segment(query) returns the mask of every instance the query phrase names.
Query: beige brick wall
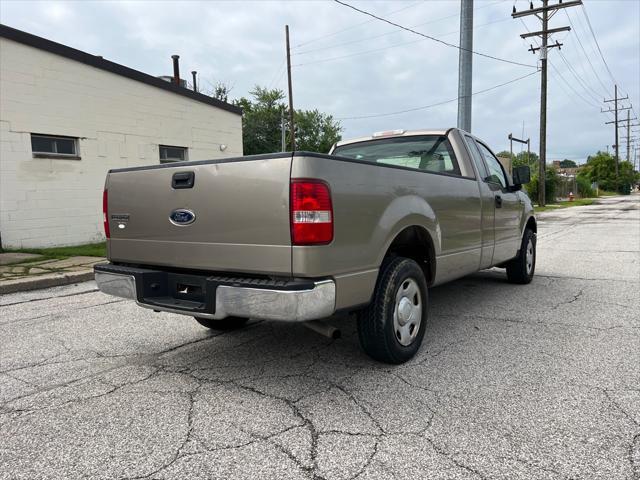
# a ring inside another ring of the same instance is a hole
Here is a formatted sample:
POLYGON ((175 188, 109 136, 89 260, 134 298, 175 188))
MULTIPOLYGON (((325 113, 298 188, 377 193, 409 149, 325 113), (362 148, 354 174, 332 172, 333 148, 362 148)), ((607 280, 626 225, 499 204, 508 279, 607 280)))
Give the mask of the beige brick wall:
POLYGON ((101 205, 104 177, 110 168, 159 164, 158 144, 188 147, 189 161, 242 155, 242 129, 240 116, 185 97, 0 37, 0 234, 3 247, 21 248, 70 245, 103 240, 101 205), (31 132, 78 137, 81 160, 33 159, 30 137, 31 132), (225 151, 220 150, 220 144, 228 145, 225 151))

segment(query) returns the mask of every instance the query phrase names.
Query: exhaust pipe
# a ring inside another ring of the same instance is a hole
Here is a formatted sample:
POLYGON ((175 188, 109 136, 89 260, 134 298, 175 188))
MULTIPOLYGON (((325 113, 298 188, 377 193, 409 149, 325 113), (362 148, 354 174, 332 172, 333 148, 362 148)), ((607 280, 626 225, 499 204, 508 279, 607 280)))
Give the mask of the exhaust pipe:
POLYGON ((180 86, 180 82, 179 63, 179 55, 172 55, 173 63, 173 71, 174 69, 173 81, 175 85, 180 86))
POLYGON ((197 87, 197 71, 192 71, 193 85, 193 90, 194 92, 198 92, 197 87))
POLYGON ((318 320, 312 320, 303 323, 303 325, 312 330, 328 338, 335 340, 341 338, 341 331, 329 324, 318 320))

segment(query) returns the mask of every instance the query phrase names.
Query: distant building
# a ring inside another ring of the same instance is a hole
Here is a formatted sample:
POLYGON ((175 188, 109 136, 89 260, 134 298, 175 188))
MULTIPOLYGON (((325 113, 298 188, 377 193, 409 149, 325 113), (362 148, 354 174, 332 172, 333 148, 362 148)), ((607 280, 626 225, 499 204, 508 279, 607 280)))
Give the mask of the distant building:
POLYGON ((188 160, 198 160, 242 155, 242 128, 240 108, 102 58, 0 24, 0 246, 13 248, 59 246, 101 241, 103 237, 101 198, 106 172, 112 168, 188 160))
POLYGON ((552 167, 558 171, 558 173, 570 176, 576 176, 582 168, 582 166, 572 167, 565 168, 560 166, 560 165, 562 161, 558 160, 556 160, 552 162, 552 167))

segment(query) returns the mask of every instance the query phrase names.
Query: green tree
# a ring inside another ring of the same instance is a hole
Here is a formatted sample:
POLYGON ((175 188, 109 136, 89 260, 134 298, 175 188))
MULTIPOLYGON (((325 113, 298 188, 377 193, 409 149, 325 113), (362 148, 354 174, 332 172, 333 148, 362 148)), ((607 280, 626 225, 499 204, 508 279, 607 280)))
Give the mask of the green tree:
POLYGON ((497 157, 512 158, 512 167, 519 166, 528 165, 533 170, 539 159, 538 155, 534 152, 527 153, 527 151, 523 151, 513 155, 507 151, 501 151, 496 154, 497 157))
MULTIPOLYGON (((245 155, 277 152, 281 151, 281 118, 284 111, 287 132, 289 129, 289 115, 284 92, 276 89, 271 90, 257 86, 250 92, 252 99, 243 97, 233 102, 243 108, 243 146, 245 155)), ((341 139, 340 133, 342 129, 341 125, 331 116, 315 110, 295 110, 296 146, 298 150, 308 150, 327 153, 333 144, 341 139)), ((290 132, 287 133, 286 143, 290 146, 290 132)))
POLYGON ((533 170, 538 163, 539 159, 538 155, 534 152, 522 151, 516 155, 513 162, 513 166, 517 166, 528 165, 533 170))
MULTIPOLYGON (((556 193, 560 182, 560 178, 556 170, 547 166, 545 173, 545 198, 547 203, 553 203, 556 199, 556 193)), ((536 173, 532 175, 530 183, 525 186, 530 197, 535 203, 538 198, 539 178, 538 174, 536 173)))
POLYGON ((561 168, 576 168, 577 166, 576 162, 568 159, 564 159, 559 164, 561 168))
POLYGON ((632 163, 625 161, 618 163, 618 177, 616 180, 615 167, 615 157, 606 152, 598 151, 596 155, 589 156, 581 174, 591 182, 597 182, 600 189, 611 191, 621 190, 626 185, 632 185, 640 179, 640 175, 634 169, 632 163))
POLYGON ((341 139, 341 125, 333 119, 332 115, 323 114, 317 110, 305 111, 301 111, 297 110, 295 114, 296 138, 296 145, 298 150, 304 150, 323 153, 328 153, 332 145, 341 139))

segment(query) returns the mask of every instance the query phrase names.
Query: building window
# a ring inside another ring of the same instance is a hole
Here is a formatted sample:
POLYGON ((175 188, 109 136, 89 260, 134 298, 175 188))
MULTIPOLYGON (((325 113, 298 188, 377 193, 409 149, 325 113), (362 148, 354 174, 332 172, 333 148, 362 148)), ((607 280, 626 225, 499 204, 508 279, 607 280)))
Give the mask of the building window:
POLYGON ((159 148, 160 163, 166 163, 182 161, 187 161, 187 147, 170 146, 160 145, 159 148))
POLYGON ((72 137, 35 134, 31 134, 31 143, 33 156, 37 158, 52 158, 75 159, 80 159, 78 147, 78 138, 72 137))

